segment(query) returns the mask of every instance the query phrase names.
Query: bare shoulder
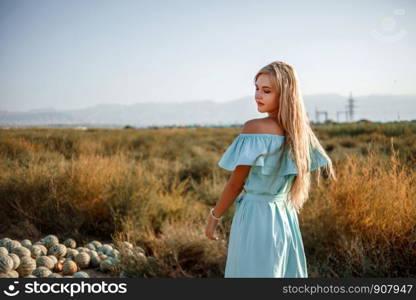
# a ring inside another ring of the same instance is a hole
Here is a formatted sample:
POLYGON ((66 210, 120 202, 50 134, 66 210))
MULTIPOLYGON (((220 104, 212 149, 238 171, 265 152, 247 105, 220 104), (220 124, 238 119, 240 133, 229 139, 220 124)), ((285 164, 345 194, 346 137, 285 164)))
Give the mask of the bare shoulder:
POLYGON ((245 122, 243 127, 241 133, 258 133, 271 134, 284 135, 285 133, 283 129, 278 124, 274 119, 270 118, 259 118, 257 119, 253 119, 245 122))

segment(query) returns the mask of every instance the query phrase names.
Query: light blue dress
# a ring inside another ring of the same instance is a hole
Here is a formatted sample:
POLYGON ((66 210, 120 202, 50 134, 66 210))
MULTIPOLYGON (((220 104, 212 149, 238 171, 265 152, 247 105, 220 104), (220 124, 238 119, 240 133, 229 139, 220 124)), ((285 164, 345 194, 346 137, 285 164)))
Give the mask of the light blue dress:
MULTIPOLYGON (((244 191, 236 199, 236 207, 231 226, 228 245, 228 252, 224 277, 280 277, 308 277, 306 259, 296 211, 287 198, 293 180, 297 173, 296 163, 288 155, 278 150, 286 138, 280 135, 257 133, 240 133, 224 153, 217 165, 229 171, 233 171, 237 165, 252 165, 251 169, 244 185, 244 191), (280 168, 278 168, 279 157, 283 155, 280 168), (272 153, 276 153, 265 157, 259 154, 272 153)), ((314 148, 311 152, 311 171, 321 167, 328 163, 327 159, 314 148)))

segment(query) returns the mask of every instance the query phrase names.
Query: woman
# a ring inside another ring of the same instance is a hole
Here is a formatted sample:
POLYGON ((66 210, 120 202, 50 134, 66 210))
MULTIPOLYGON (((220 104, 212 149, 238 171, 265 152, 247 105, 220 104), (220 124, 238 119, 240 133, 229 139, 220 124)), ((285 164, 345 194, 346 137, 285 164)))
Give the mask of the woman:
POLYGON ((217 204, 210 211, 205 233, 208 238, 218 240, 215 230, 224 213, 236 199, 236 210, 232 221, 229 239, 227 260, 225 270, 225 277, 308 277, 306 260, 297 215, 308 197, 310 186, 310 171, 318 170, 318 183, 319 185, 320 168, 324 166, 330 177, 336 180, 331 160, 324 150, 313 132, 305 110, 297 75, 292 66, 280 61, 275 61, 262 68, 255 76, 256 93, 255 98, 259 112, 268 114, 268 117, 246 121, 241 132, 227 149, 218 163, 219 166, 229 171, 233 171, 217 204))

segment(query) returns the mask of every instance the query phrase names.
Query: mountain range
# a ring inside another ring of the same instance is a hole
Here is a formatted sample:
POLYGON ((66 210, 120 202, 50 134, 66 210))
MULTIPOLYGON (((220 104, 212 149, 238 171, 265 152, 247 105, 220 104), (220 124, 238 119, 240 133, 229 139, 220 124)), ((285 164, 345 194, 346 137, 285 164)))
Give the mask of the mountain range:
MULTIPOLYGON (((254 97, 243 97, 227 102, 201 101, 179 102, 175 103, 169 102, 144 102, 127 105, 114 103, 97 105, 81 109, 63 110, 57 110, 52 108, 31 110, 22 112, 0 110, 0 126, 37 126, 42 125, 51 126, 55 125, 68 126, 120 127, 128 125, 136 127, 188 125, 199 125, 203 126, 241 124, 250 119, 267 116, 258 112, 254 97)), ((403 120, 416 120, 416 95, 402 95, 380 94, 354 97, 354 110, 353 121, 364 119, 381 122, 403 120)), ((315 110, 326 111, 329 120, 343 122, 347 121, 345 113, 340 113, 337 119, 337 111, 346 111, 347 98, 336 94, 316 94, 303 96, 306 109, 311 121, 316 122, 326 121, 322 113, 318 121, 315 110)))

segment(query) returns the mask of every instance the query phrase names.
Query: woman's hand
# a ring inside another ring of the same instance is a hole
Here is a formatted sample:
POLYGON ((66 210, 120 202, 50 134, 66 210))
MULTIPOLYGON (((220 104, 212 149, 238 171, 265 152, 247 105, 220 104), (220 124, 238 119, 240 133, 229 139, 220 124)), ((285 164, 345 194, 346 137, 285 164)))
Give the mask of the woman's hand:
POLYGON ((219 221, 212 218, 210 214, 209 214, 205 230, 205 235, 210 239, 214 240, 218 240, 218 238, 215 234, 215 231, 219 221))

